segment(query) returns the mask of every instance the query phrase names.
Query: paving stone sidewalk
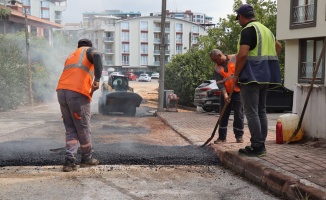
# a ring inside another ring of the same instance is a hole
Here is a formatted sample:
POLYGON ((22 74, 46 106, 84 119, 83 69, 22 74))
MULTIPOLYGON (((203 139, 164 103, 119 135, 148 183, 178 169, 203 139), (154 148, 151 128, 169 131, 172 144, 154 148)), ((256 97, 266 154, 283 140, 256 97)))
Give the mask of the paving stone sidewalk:
MULTIPOLYGON (((225 167, 234 171, 261 186, 265 187, 279 196, 283 196, 289 199, 321 199, 326 200, 326 148, 322 147, 312 147, 303 143, 275 144, 276 138, 275 130, 269 130, 266 143, 267 155, 261 158, 253 157, 248 157, 238 154, 238 149, 250 144, 250 134, 247 125, 245 125, 244 143, 240 144, 236 142, 232 129, 232 122, 230 119, 228 129, 227 142, 223 144, 210 144, 208 148, 212 148, 225 167)), ((190 143, 199 146, 203 145, 211 135, 218 119, 218 115, 210 115, 206 113, 194 112, 184 112, 158 112, 157 115, 190 143)), ((217 138, 218 134, 217 131, 215 137, 211 142, 217 138)))

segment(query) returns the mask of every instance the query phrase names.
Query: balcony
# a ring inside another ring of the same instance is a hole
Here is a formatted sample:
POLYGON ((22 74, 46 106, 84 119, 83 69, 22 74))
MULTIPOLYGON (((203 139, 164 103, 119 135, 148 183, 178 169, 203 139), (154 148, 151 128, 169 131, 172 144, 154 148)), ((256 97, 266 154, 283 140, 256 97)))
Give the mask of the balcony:
POLYGON ((160 50, 154 50, 154 54, 160 55, 158 54, 160 54, 160 50))
POLYGON ((183 43, 182 39, 176 39, 176 43, 178 44, 182 44, 183 43))
POLYGON ((154 32, 161 32, 161 28, 159 27, 154 27, 154 32))
POLYGON ((106 61, 105 60, 104 65, 109 66, 113 66, 113 61, 106 61))
MULTIPOLYGON (((311 79, 313 78, 313 74, 316 67, 316 62, 302 62, 301 65, 301 71, 300 78, 303 79, 311 79)), ((316 73, 316 78, 317 80, 321 80, 322 76, 322 68, 318 68, 317 75, 316 73)))
POLYGON ((316 26, 316 22, 317 8, 316 0, 312 0, 310 4, 308 4, 301 6, 292 5, 293 3, 295 1, 292 1, 291 17, 290 20, 290 29, 294 29, 310 27, 314 27, 316 26))
MULTIPOLYGON (((153 65, 156 66, 160 66, 160 61, 154 61, 153 65)), ((166 64, 170 61, 165 61, 165 65, 166 64)))
POLYGON ((160 38, 154 38, 154 43, 161 43, 161 42, 160 38))
POLYGON ((63 19, 62 15, 57 15, 56 13, 55 18, 55 20, 63 20, 63 19))
POLYGON ((122 61, 122 65, 129 65, 129 61, 122 61))
POLYGON ((104 53, 107 54, 113 54, 113 49, 104 49, 104 53))
POLYGON ((113 36, 111 37, 103 37, 103 41, 106 42, 114 42, 114 37, 113 36))

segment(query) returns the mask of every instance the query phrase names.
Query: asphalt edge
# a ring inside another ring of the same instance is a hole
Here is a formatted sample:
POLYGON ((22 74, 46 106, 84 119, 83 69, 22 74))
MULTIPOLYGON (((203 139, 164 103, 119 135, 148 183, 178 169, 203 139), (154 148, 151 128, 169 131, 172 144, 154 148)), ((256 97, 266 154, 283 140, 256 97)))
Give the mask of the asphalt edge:
POLYGON ((210 147, 220 160, 222 162, 223 166, 235 172, 241 176, 268 190, 276 195, 292 200, 302 199, 317 200, 326 200, 326 192, 323 191, 315 187, 307 185, 301 182, 300 179, 294 177, 283 173, 258 162, 259 158, 248 157, 239 155, 238 152, 232 151, 226 151, 221 148, 217 145, 211 145, 210 147))

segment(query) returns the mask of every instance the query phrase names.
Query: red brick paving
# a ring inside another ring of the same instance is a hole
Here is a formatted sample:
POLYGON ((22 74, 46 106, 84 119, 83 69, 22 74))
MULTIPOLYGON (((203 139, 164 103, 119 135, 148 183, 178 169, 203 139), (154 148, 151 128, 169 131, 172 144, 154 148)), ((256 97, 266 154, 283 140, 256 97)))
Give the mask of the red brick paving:
MULTIPOLYGON (((237 153, 238 149, 250 144, 250 134, 247 126, 245 124, 244 143, 240 144, 236 142, 232 129, 232 121, 230 121, 228 127, 227 142, 222 144, 213 144, 210 146, 216 153, 225 166, 256 182, 266 187, 272 191, 281 195, 286 196, 290 199, 298 199, 297 194, 300 189, 300 193, 306 193, 310 199, 326 199, 326 149, 321 147, 317 148, 298 143, 282 144, 275 144, 276 138, 275 130, 269 130, 266 143, 267 155, 261 158, 256 158, 241 156, 237 153)), ((205 113, 195 112, 184 112, 159 112, 157 113, 160 118, 191 143, 195 145, 203 145, 211 135, 219 116, 205 113)), ((215 137, 211 143, 218 137, 217 131, 215 137)))

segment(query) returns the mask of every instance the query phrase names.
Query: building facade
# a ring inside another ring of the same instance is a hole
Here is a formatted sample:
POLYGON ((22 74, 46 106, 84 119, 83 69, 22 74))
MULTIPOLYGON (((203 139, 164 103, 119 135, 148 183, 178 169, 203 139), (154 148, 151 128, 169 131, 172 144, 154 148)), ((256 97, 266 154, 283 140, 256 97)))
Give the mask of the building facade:
MULTIPOLYGON (((50 45, 53 43, 53 30, 56 29, 62 28, 62 26, 54 21, 56 20, 50 21, 50 18, 43 17, 43 18, 29 14, 32 13, 32 0, 30 5, 23 4, 21 1, 10 1, 0 6, 3 9, 10 9, 10 15, 5 17, 0 20, 0 34, 9 34, 19 32, 27 26, 27 29, 29 33, 33 34, 38 37, 43 37, 48 40, 50 45)), ((41 8, 40 12, 43 9, 41 8)))
MULTIPOLYGON (((161 29, 161 17, 150 16, 129 18, 124 20, 119 20, 114 17, 102 17, 95 17, 92 22, 93 26, 88 28, 82 29, 78 32, 80 37, 88 38, 92 40, 96 48, 103 52, 104 58, 104 66, 106 69, 113 68, 117 71, 127 72, 128 71, 159 71, 160 61, 161 29)), ((198 45, 198 37, 201 35, 206 35, 204 27, 192 22, 173 18, 167 18, 165 25, 165 61, 169 62, 173 55, 185 53, 190 47, 198 45)))
POLYGON ((9 5, 13 5, 17 3, 22 5, 26 10, 27 14, 38 18, 43 19, 59 24, 61 24, 63 19, 62 16, 62 11, 63 13, 66 9, 67 5, 67 0, 18 0, 14 1, 7 1, 0 3, 0 4, 4 5, 5 4, 9 5))
MULTIPOLYGON (((180 19, 204 25, 205 24, 213 24, 212 19, 213 21, 213 17, 207 16, 206 14, 202 13, 192 12, 191 10, 181 11, 171 11, 167 10, 166 13, 166 17, 180 19)), ((161 12, 156 12, 154 13, 150 13, 150 16, 161 16, 161 12)))
POLYGON ((118 19, 126 19, 136 17, 140 17, 142 13, 138 12, 124 12, 120 10, 106 10, 102 12, 87 12, 83 13, 83 21, 82 23, 84 27, 92 27, 92 23, 94 19, 101 17, 115 17, 118 19))
POLYGON ((287 1, 277 1, 277 39, 285 41, 285 78, 284 85, 289 88, 294 90, 293 108, 293 112, 301 116, 306 99, 308 95, 314 72, 317 67, 319 57, 321 62, 316 73, 316 77, 306 110, 305 111, 302 125, 306 134, 313 137, 326 138, 326 117, 326 95, 325 52, 321 55, 326 36, 326 26, 325 13, 326 1, 322 0, 291 0, 287 1))

